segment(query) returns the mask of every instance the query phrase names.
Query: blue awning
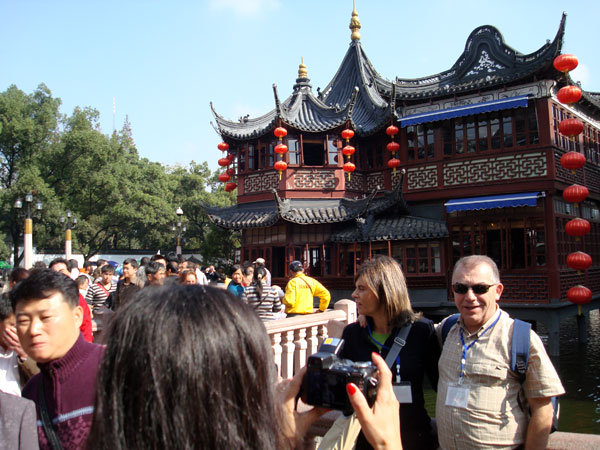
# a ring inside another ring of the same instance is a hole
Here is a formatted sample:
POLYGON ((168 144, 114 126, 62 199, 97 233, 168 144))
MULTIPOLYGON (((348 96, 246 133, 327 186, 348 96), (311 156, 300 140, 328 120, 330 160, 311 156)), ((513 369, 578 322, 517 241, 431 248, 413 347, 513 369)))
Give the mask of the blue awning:
POLYGON ((460 106, 438 111, 433 111, 405 116, 400 121, 402 127, 454 118, 467 116, 487 112, 503 110, 513 108, 526 107, 528 102, 528 95, 512 97, 474 104, 460 106))
POLYGON ((474 210, 480 210, 496 208, 530 206, 536 206, 538 198, 546 197, 544 192, 535 192, 531 193, 521 193, 469 198, 455 199, 450 200, 443 205, 446 207, 446 212, 474 210))

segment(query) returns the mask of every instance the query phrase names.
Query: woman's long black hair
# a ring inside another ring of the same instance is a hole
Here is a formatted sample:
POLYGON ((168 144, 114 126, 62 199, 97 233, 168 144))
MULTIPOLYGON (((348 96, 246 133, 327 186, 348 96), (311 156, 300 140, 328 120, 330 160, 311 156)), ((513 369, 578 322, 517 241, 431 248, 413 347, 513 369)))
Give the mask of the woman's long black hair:
POLYGON ((94 449, 223 449, 227 448, 276 449, 280 447, 278 413, 274 397, 276 378, 270 343, 262 322, 250 308, 225 290, 206 286, 172 285, 157 289, 144 290, 115 316, 108 333, 110 337, 98 377, 94 415, 88 446, 94 449))

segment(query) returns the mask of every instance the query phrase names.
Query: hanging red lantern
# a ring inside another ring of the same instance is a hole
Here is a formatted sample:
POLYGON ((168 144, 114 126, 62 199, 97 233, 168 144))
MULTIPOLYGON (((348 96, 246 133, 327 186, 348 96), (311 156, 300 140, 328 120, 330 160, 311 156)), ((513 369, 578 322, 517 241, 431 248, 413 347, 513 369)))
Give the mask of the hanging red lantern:
POLYGON ((348 179, 350 179, 350 173, 354 172, 356 168, 355 164, 354 164, 351 162, 347 162, 343 165, 343 169, 347 174, 348 172, 348 179))
POLYGON ((387 164, 389 168, 395 169, 401 165, 401 161, 400 160, 396 158, 391 158, 393 159, 388 160, 387 164))
POLYGON ((582 285, 578 285, 571 288, 567 291, 567 299, 578 306, 578 315, 582 315, 581 305, 587 304, 591 302, 592 296, 591 290, 586 287, 582 285))
POLYGON ((277 127, 274 131, 274 135, 279 139, 281 139, 287 135, 287 131, 285 128, 281 127, 277 127))
POLYGON ((574 173, 575 170, 580 168, 585 165, 586 159, 584 155, 575 151, 571 151, 564 154, 560 159, 560 163, 564 168, 569 169, 574 173))
POLYGON ((224 167, 225 167, 231 164, 231 162, 229 158, 227 157, 223 157, 225 158, 220 158, 218 161, 219 166, 224 167))
POLYGON ((399 150, 400 148, 400 144, 394 141, 392 141, 388 143, 386 147, 388 151, 392 152, 393 153, 399 150))
POLYGON ((288 151, 288 147, 284 144, 277 144, 274 149, 275 153, 282 154, 286 153, 288 151))
POLYGON ((287 164, 285 161, 279 160, 281 161, 276 161, 274 165, 275 170, 282 171, 287 169, 287 164))
POLYGON ((343 155, 347 156, 348 158, 355 153, 355 148, 352 146, 348 145, 344 147, 343 147, 342 151, 343 155))
POLYGON ((568 235, 577 237, 586 235, 590 232, 591 228, 589 221, 580 218, 576 218, 569 221, 565 226, 565 230, 568 235))
POLYGON ((389 125, 386 130, 386 134, 392 137, 392 138, 396 135, 397 135, 399 131, 398 127, 397 127, 393 125, 389 125))
POLYGON ((354 132, 352 129, 344 129, 341 133, 342 138, 348 141, 353 138, 355 133, 354 132))
POLYGON ((592 258, 586 253, 580 251, 574 252, 569 254, 566 261, 568 266, 573 269, 580 271, 587 270, 591 266, 592 262, 592 258))
POLYGON ((225 189, 226 192, 230 192, 234 190, 237 186, 236 183, 232 182, 230 182, 226 184, 224 189, 225 189))
POLYGON ((231 153, 227 155, 227 158, 230 162, 231 164, 235 159, 235 155, 231 153))
POLYGON ((577 185, 573 185, 566 188, 563 192, 563 198, 567 201, 573 203, 579 203, 586 199, 589 194, 589 190, 585 186, 577 185))
POLYGON ((226 171, 227 174, 231 176, 234 176, 235 174, 235 169, 233 168, 228 168, 226 171))
POLYGON ((579 135, 584 129, 584 124, 578 119, 569 118, 571 119, 566 119, 562 120, 559 124, 559 132, 565 136, 572 137, 579 135))
POLYGON ((568 85, 560 89, 557 94, 557 98, 561 103, 566 104, 570 104, 578 102, 582 96, 582 90, 578 86, 572 85, 568 85))
POLYGON ((578 60, 576 56, 571 54, 562 54, 557 56, 554 60, 553 64, 556 70, 566 73, 570 71, 575 69, 578 65, 578 60))
POLYGON ((226 173, 221 173, 218 177, 219 181, 222 182, 226 182, 230 180, 232 178, 226 173))
POLYGON ((226 142, 222 142, 217 145, 218 149, 222 151, 227 151, 229 148, 229 144, 226 143, 226 142))

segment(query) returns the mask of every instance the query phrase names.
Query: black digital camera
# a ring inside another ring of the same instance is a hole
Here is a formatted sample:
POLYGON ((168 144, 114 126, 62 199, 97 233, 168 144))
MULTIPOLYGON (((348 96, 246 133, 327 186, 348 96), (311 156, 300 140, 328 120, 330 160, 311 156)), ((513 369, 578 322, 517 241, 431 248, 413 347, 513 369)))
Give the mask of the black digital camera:
POLYGON ((327 338, 320 347, 318 353, 310 356, 307 363, 307 372, 303 380, 303 401, 309 405, 320 406, 343 411, 346 416, 353 412, 346 390, 346 385, 353 382, 364 395, 370 407, 375 402, 378 381, 376 377, 377 368, 370 362, 353 362, 349 360, 340 359, 337 355, 345 342, 341 339, 327 338))

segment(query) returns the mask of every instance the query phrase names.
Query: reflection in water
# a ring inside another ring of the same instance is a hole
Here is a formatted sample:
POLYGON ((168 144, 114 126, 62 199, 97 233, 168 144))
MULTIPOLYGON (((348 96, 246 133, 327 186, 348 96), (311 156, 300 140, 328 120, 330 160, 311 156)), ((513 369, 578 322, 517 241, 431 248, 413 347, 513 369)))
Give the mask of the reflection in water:
MULTIPOLYGON (((596 310, 590 313, 587 345, 580 345, 577 338, 576 317, 565 319, 561 322, 560 339, 560 358, 552 359, 558 370, 567 394, 561 397, 561 411, 559 423, 559 431, 600 434, 600 312, 596 310)), ((546 340, 546 331, 540 324, 538 331, 542 340, 546 340)))

